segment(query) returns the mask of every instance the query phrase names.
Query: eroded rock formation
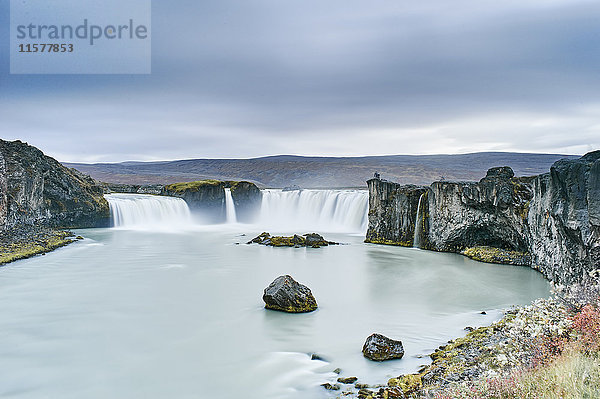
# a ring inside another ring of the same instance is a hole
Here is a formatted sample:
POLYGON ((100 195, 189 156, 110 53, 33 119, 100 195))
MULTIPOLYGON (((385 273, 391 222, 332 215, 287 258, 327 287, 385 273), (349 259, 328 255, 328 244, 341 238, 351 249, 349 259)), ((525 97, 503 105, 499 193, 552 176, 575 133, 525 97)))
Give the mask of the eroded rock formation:
POLYGON ((103 188, 89 177, 73 169, 68 169, 52 158, 45 155, 38 149, 20 141, 9 142, 0 140, 0 228, 7 229, 25 225, 37 225, 60 228, 79 228, 108 226, 110 217, 108 204, 103 195, 103 188))
POLYGON ((548 279, 560 283, 569 283, 580 280, 589 273, 600 268, 600 150, 575 160, 562 160, 555 163, 549 173, 540 176, 517 178, 509 167, 492 168, 480 182, 435 182, 429 187, 404 186, 378 179, 369 180, 370 201, 369 206, 369 225, 366 242, 412 246, 416 230, 420 248, 440 251, 461 252, 480 260, 516 264, 527 264, 541 271, 548 279))

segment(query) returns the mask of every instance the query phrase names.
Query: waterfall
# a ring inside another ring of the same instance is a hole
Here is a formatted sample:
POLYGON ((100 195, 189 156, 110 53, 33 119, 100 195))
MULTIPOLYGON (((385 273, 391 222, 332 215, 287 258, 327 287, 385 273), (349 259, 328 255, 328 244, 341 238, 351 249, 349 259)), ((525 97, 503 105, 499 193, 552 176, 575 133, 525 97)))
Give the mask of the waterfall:
MULTIPOLYGON (((261 208, 255 226, 257 230, 291 233, 326 232, 365 233, 368 225, 368 192, 364 190, 300 190, 296 191, 264 190, 261 208)), ((105 196, 109 203, 114 227, 159 230, 176 230, 192 226, 193 222, 189 208, 183 199, 171 197, 139 194, 109 194, 105 196)), ((230 189, 225 189, 226 223, 231 224, 237 223, 235 206, 230 189)))
POLYGON ((422 224, 423 220, 421 212, 422 201, 424 197, 424 192, 419 198, 416 217, 413 243, 413 247, 418 248, 420 248, 421 244, 421 237, 423 228, 422 224))
POLYGON ((228 187, 225 191, 226 213, 226 222, 229 223, 236 223, 237 221, 235 206, 232 196, 231 191, 228 187))
POLYGON ((115 227, 132 228, 168 229, 170 228, 177 229, 192 223, 190 212, 186 203, 181 199, 172 197, 151 195, 133 194, 107 194, 105 197, 109 203, 112 220, 115 227))
POLYGON ((298 190, 294 191, 264 190, 260 215, 258 223, 266 229, 277 229, 283 231, 313 230, 317 231, 362 233, 366 232, 368 221, 368 192, 364 190, 298 190))

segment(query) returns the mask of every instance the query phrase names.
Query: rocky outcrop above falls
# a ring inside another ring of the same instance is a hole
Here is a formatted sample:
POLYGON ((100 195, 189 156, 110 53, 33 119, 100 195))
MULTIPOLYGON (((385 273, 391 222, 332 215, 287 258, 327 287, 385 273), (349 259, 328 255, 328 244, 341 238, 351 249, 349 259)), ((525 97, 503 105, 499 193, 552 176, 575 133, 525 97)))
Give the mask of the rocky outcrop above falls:
POLYGON ((160 194, 181 198, 187 203, 191 211, 201 215, 205 222, 214 223, 218 223, 225 220, 225 183, 217 180, 205 180, 192 182, 171 184, 164 187, 160 194))
POLYGON ((548 174, 526 178, 517 178, 509 167, 492 168, 480 182, 436 182, 427 188, 404 186, 378 179, 368 180, 370 196, 367 242, 410 246, 416 233, 421 248, 464 253, 477 259, 490 259, 497 263, 528 264, 542 272, 547 278, 558 283, 571 283, 600 268, 600 150, 575 160, 562 160, 555 163, 548 174), (422 194, 421 207, 418 199, 422 194))
POLYGON ((237 182, 226 182, 229 189, 230 187, 232 197, 236 210, 237 221, 243 223, 250 223, 254 221, 258 215, 262 204, 262 192, 255 184, 247 181, 241 181, 237 182))
POLYGON ((149 185, 134 185, 130 184, 110 183, 102 183, 103 188, 105 193, 120 193, 143 194, 148 194, 159 195, 163 192, 164 185, 157 184, 149 185))
POLYGON ((191 211, 197 214, 207 223, 220 223, 225 221, 225 188, 230 189, 236 210, 237 222, 250 223, 258 216, 262 201, 262 192, 254 183, 243 181, 202 180, 191 182, 178 183, 167 185, 154 184, 150 185, 142 185, 111 183, 102 183, 105 193, 123 193, 160 195, 177 197, 185 200, 191 211))
POLYGON ((103 188, 89 177, 73 169, 66 168, 54 159, 45 155, 38 149, 20 141, 9 142, 0 140, 0 229, 11 229, 17 226, 28 225, 62 228, 79 228, 107 226, 109 222, 109 206, 103 195, 103 188))
POLYGON ((372 179, 367 182, 369 189, 369 226, 366 235, 366 242, 394 245, 412 246, 415 234, 415 228, 417 221, 417 212, 421 196, 426 192, 427 188, 410 185, 403 185, 379 179, 372 179))
POLYGON ((213 223, 219 223, 225 221, 225 188, 230 188, 232 197, 236 209, 237 221, 245 223, 249 223, 256 217, 260 209, 262 198, 262 193, 256 185, 250 182, 242 181, 241 182, 233 181, 204 180, 194 182, 182 183, 178 183, 165 186, 159 194, 177 197, 184 199, 192 211, 199 214, 206 222, 213 223))

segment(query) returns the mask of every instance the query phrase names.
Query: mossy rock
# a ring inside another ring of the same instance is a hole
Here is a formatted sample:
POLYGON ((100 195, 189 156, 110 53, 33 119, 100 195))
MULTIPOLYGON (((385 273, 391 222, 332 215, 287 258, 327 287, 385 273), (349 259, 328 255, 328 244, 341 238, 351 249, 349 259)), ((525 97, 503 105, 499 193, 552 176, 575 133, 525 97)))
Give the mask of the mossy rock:
POLYGON ((398 387, 402 390, 405 395, 415 394, 421 391, 423 387, 422 377, 418 374, 409 374, 407 375, 403 375, 396 378, 393 378, 388 381, 388 386, 393 387, 398 387))
POLYGON ((70 239, 72 233, 65 231, 51 231, 38 234, 34 239, 24 239, 16 242, 0 244, 0 265, 2 265, 19 260, 26 259, 38 255, 47 253, 64 246, 71 244, 74 240, 70 239))
POLYGON ((487 263, 503 264, 523 266, 527 266, 531 265, 531 255, 528 253, 496 248, 485 246, 478 246, 464 249, 461 253, 471 259, 487 263))
POLYGON ((315 311, 318 307, 317 303, 310 289, 294 280, 291 276, 285 275, 277 278, 264 290, 263 299, 265 303, 265 308, 290 313, 305 313, 315 311))
POLYGON ((338 245, 338 243, 326 240, 321 236, 315 233, 300 235, 295 234, 294 236, 271 236, 270 233, 264 232, 247 243, 248 244, 257 244, 276 247, 304 247, 319 248, 323 246, 338 245))
POLYGON ((192 182, 176 183, 165 186, 165 190, 176 193, 182 193, 188 191, 198 191, 204 187, 217 187, 223 185, 223 182, 217 180, 213 180, 209 179, 209 180, 194 181, 192 182))

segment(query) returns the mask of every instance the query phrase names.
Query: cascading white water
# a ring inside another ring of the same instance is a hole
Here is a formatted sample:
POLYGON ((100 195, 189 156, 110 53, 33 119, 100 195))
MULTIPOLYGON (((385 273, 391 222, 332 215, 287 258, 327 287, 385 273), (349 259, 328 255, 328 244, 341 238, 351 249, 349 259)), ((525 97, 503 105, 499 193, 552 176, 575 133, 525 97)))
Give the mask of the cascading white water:
MULTIPOLYGON (((364 190, 304 190, 298 191, 264 190, 260 214, 256 222, 257 229, 287 232, 302 230, 310 231, 333 232, 364 233, 367 229, 368 217, 368 192, 364 190)), ((110 194, 105 196, 109 202, 114 226, 123 228, 175 230, 190 226, 194 223, 187 204, 181 199, 172 197, 136 194, 110 194)), ((226 223, 231 224, 237 223, 236 211, 230 189, 225 189, 226 223)))
POLYGON ((422 216, 421 211, 422 201, 424 197, 424 194, 421 194, 418 204, 415 225, 414 237, 413 242, 413 247, 418 248, 420 248, 421 243, 422 227, 422 216))
POLYGON ((109 194, 104 196, 109 203, 112 220, 114 227, 166 229, 172 228, 176 229, 192 223, 190 211, 185 201, 179 198, 162 196, 135 194, 109 194))
POLYGON ((307 229, 335 232, 342 232, 363 233, 367 230, 368 216, 368 192, 364 190, 302 190, 296 191, 264 190, 259 223, 266 228, 288 231, 290 230, 307 229))
POLYGON ((227 189, 225 189, 226 211, 226 222, 229 223, 236 223, 237 221, 235 206, 232 196, 231 191, 228 187, 227 189))

